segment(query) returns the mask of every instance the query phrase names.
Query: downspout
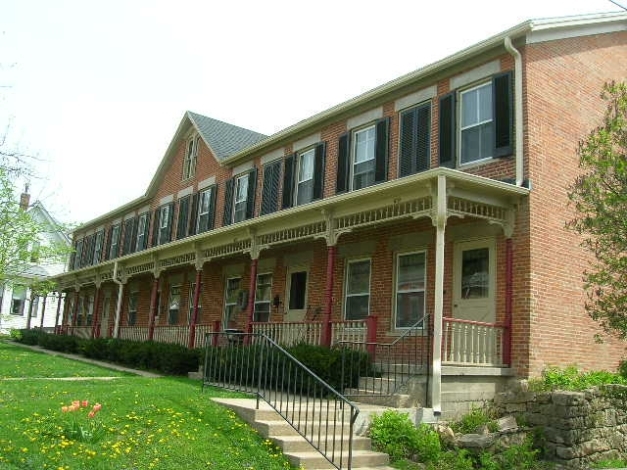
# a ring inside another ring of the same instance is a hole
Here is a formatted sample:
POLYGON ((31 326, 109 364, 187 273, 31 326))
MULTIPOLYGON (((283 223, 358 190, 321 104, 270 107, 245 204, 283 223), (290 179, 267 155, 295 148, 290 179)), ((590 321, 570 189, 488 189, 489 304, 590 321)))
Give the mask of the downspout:
POLYGON ((113 338, 118 338, 119 334, 119 325, 121 309, 123 292, 124 285, 123 282, 117 279, 118 261, 114 261, 114 268, 112 278, 113 282, 119 285, 115 317, 113 336, 113 338))
POLYGON ((515 117, 515 181, 517 186, 522 186, 523 182, 523 173, 524 169, 523 164, 523 101, 523 77, 522 58, 520 52, 514 48, 510 36, 504 38, 504 47, 514 58, 514 81, 515 117))

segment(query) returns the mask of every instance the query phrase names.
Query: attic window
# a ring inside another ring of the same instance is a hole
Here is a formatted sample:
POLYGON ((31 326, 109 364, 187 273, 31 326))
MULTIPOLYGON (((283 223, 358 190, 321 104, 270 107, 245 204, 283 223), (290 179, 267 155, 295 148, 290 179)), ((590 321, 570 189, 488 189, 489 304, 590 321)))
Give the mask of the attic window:
POLYGON ((197 160, 199 139, 197 135, 192 136, 187 143, 183 169, 182 180, 186 180, 193 177, 195 174, 197 160))

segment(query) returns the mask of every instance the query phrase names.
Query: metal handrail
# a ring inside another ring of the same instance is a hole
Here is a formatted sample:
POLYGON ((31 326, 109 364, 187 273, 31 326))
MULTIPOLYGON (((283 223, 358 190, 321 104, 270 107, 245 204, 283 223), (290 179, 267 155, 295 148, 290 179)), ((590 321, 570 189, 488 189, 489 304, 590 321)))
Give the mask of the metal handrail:
MULTIPOLYGON (((426 314, 390 343, 342 341, 337 344, 342 350, 342 384, 349 383, 358 384, 358 388, 352 389, 345 394, 353 397, 362 396, 392 396, 414 376, 423 375, 429 380, 429 374, 431 347, 431 336, 429 326, 430 314, 426 314), (355 350, 367 353, 370 358, 370 362, 355 361, 352 354, 355 350)), ((428 398, 428 382, 425 387, 425 405, 428 398)))
POLYGON ((352 469, 353 435, 355 421, 359 413, 358 407, 323 380, 314 372, 266 335, 258 333, 230 332, 215 332, 205 334, 205 356, 203 374, 203 387, 212 386, 256 395, 258 409, 260 400, 264 400, 273 409, 329 462, 338 469, 352 469))

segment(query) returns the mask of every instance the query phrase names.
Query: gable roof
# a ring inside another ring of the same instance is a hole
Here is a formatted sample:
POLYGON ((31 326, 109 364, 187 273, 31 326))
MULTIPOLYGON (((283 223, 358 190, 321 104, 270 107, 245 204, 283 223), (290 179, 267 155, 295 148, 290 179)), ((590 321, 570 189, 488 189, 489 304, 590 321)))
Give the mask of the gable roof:
POLYGON ((234 154, 259 142, 268 136, 237 126, 216 119, 210 118, 187 110, 186 115, 190 120, 201 136, 205 143, 211 150, 218 161, 222 161, 234 154))
POLYGON ((37 200, 31 206, 28 210, 28 212, 38 213, 42 215, 43 220, 50 230, 49 234, 55 237, 57 241, 65 244, 70 247, 71 241, 67 233, 60 229, 60 225, 58 221, 55 220, 47 210, 41 201, 37 200))

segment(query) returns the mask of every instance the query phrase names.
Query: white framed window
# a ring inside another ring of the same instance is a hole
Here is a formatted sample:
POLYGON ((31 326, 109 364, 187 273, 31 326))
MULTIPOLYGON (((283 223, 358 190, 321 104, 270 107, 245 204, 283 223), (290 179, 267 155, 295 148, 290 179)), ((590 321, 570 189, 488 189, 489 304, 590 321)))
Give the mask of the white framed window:
POLYGON ((249 174, 247 174, 237 177, 235 184, 233 215, 233 221, 234 223, 242 221, 246 219, 248 194, 249 174))
POLYGON ((160 207, 159 220, 159 244, 165 243, 169 240, 170 222, 170 213, 171 207, 169 203, 165 205, 160 207))
POLYGON ((459 159, 460 165, 471 163, 493 157, 494 144, 493 127, 493 96, 492 83, 491 81, 460 92, 459 104, 460 108, 459 143, 459 159))
MULTIPOLYGON (((196 285, 194 281, 190 286, 188 298, 188 324, 190 324, 193 316, 194 306, 194 300, 196 285)), ((198 304, 198 318, 200 318, 202 307, 202 297, 203 296, 199 295, 198 304)), ((202 282, 201 284, 201 290, 202 288, 202 282)))
POLYGON ((272 286, 272 273, 265 273, 263 274, 258 274, 257 279, 255 295, 254 316, 254 321, 259 322, 267 322, 269 319, 271 308, 272 292, 271 294, 272 286))
POLYGON ((137 320, 138 305, 139 297, 139 291, 130 291, 128 299, 128 325, 131 326, 135 325, 137 320))
POLYGON ((181 301, 181 285, 170 286, 168 309, 168 324, 173 325, 178 324, 181 301))
POLYGON ((201 233, 205 231, 209 228, 209 222, 212 193, 213 194, 212 188, 209 188, 200 193, 198 204, 198 210, 196 224, 196 229, 195 233, 201 233))
POLYGON ((369 314, 370 286, 370 279, 371 263, 370 259, 360 259, 358 260, 350 260, 347 264, 345 278, 345 301, 344 303, 346 320, 364 320, 369 314))
POLYGON ((137 235, 136 242, 135 251, 139 251, 143 249, 146 245, 147 230, 148 228, 147 220, 148 214, 144 213, 139 216, 137 230, 137 235))
POLYGON ((17 285, 13 286, 12 294, 11 309, 10 311, 11 315, 17 315, 21 316, 24 314, 24 310, 26 297, 26 287, 17 285))
POLYGON ((223 329, 233 328, 235 325, 235 318, 238 307, 238 296, 240 292, 240 288, 241 278, 236 277, 226 279, 225 292, 223 329))
POLYGON ((376 125, 371 126, 353 131, 352 163, 351 168, 352 177, 351 178, 353 190, 360 189, 374 184, 375 178, 375 157, 376 135, 376 125))
POLYGON ((395 328, 398 329, 413 327, 425 314, 426 254, 423 250, 424 252, 401 253, 396 255, 395 266, 395 328))
POLYGON ((94 252, 92 264, 96 264, 100 263, 102 254, 103 242, 104 237, 104 233, 102 230, 97 232, 95 239, 94 246, 94 252))
POLYGON ((188 141, 186 151, 184 162, 182 179, 185 180, 190 178, 194 176, 196 168, 198 151, 199 140, 199 136, 195 136, 188 141))
POLYGON ((314 183, 314 173, 315 147, 299 154, 297 158, 297 166, 296 203, 298 205, 307 203, 313 201, 314 183))
POLYGON ((120 226, 120 224, 117 224, 112 227, 111 232, 111 237, 109 254, 109 258, 114 258, 118 256, 119 250, 120 226))

